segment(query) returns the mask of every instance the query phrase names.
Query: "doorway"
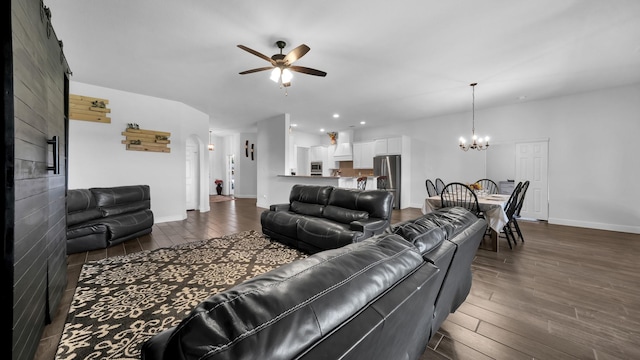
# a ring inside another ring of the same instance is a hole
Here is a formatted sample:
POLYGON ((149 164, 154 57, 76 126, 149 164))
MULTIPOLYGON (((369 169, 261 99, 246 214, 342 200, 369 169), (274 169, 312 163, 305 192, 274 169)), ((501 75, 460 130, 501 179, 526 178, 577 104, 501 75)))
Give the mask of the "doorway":
POLYGON ((228 155, 227 158, 227 177, 228 181, 227 182, 228 186, 227 193, 229 196, 233 197, 235 192, 235 160, 234 155, 228 155))

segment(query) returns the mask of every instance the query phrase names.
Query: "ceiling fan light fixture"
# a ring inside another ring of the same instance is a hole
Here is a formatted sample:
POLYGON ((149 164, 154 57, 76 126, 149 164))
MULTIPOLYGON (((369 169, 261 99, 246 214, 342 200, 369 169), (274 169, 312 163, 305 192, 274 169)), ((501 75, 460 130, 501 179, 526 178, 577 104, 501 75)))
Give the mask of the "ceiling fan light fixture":
POLYGON ((242 45, 236 45, 240 48, 260 58, 269 62, 271 66, 256 68, 247 70, 240 72, 240 76, 257 72, 271 70, 270 79, 279 84, 281 88, 285 88, 291 86, 291 82, 294 72, 323 77, 327 75, 326 72, 306 67, 291 65, 306 54, 310 49, 307 45, 303 44, 290 51, 285 55, 283 49, 287 43, 283 41, 277 41, 276 45, 279 49, 281 53, 269 57, 259 52, 242 45))
POLYGON ((292 72, 287 68, 286 68, 282 70, 281 78, 282 76, 282 83, 288 83, 292 80, 293 76, 292 72))
POLYGON ((280 68, 277 67, 272 70, 270 77, 271 80, 277 83, 278 81, 279 83, 280 79, 282 71, 280 68))

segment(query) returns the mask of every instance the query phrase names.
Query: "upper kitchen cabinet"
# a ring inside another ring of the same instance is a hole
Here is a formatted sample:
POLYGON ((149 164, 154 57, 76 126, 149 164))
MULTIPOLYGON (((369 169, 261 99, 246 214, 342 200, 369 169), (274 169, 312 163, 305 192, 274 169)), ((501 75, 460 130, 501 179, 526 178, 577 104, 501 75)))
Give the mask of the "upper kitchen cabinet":
POLYGON ((327 147, 325 146, 313 146, 309 148, 309 161, 312 162, 320 162, 324 161, 327 157, 327 147))
POLYGON ((353 143, 353 169, 373 169, 373 164, 375 141, 370 141, 368 142, 357 142, 353 143))
POLYGON ((374 155, 401 155, 402 153, 403 137, 393 137, 395 138, 377 139, 374 142, 374 155))

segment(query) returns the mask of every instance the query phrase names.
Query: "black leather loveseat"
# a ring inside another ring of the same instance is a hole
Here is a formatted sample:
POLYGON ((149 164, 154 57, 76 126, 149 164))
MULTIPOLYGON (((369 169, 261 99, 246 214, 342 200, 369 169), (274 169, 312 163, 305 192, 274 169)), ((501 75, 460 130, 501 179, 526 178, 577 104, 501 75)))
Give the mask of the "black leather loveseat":
POLYGON ((105 188, 75 189, 68 190, 67 199, 67 254, 104 248, 150 233, 154 222, 153 214, 150 208, 150 189, 148 185, 133 185, 105 188))
POLYGON ((324 186, 302 185, 296 184, 290 190, 289 203, 272 205, 269 210, 264 211, 261 215, 262 233, 273 239, 306 252, 313 253, 324 250, 337 248, 352 243, 357 242, 382 232, 389 227, 392 208, 393 194, 382 190, 359 190, 324 186))
POLYGON ((393 226, 386 232, 340 248, 320 252, 258 276, 228 290, 214 295, 198 305, 177 325, 155 335, 142 345, 142 360, 225 359, 419 359, 429 340, 449 313, 455 311, 468 295, 471 282, 470 264, 488 224, 462 208, 438 209, 420 218, 393 226))

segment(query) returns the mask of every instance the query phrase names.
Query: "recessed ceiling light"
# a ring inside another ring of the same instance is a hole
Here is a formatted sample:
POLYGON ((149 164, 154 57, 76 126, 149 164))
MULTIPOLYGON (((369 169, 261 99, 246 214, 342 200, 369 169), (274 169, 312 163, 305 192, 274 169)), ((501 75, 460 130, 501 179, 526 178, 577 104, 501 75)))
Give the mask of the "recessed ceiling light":
POLYGON ((298 125, 294 123, 295 124, 291 124, 292 127, 297 127, 298 125))
POLYGON ((341 116, 339 114, 335 113, 334 115, 333 113, 333 118, 338 118, 341 116))
POLYGON ((366 124, 366 121, 361 121, 360 124, 362 125, 366 124))
POLYGON ((321 127, 320 132, 324 132, 325 130, 326 129, 322 128, 321 127))

